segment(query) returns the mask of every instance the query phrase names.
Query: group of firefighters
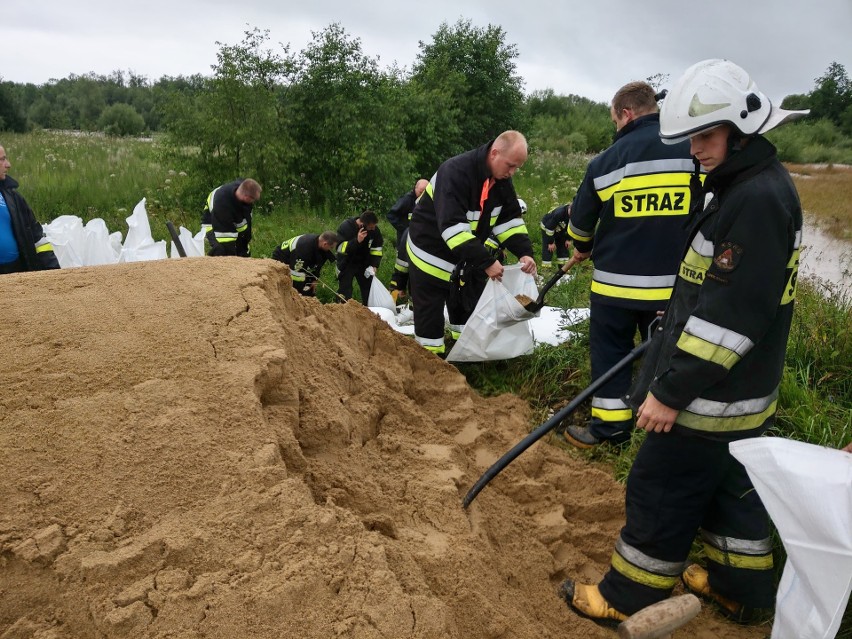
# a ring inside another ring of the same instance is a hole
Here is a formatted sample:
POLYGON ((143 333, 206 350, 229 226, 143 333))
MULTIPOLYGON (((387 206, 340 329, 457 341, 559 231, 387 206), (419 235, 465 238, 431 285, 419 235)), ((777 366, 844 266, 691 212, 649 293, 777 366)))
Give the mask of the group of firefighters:
MULTIPOLYGON (((652 339, 635 381, 628 366, 613 376, 593 397, 589 422, 560 429, 565 441, 580 448, 625 442, 635 427, 648 432, 627 480, 626 523, 613 550, 610 568, 598 585, 566 579, 559 592, 571 609, 598 622, 614 623, 669 596, 677 583, 714 603, 725 616, 740 622, 760 621, 773 606, 774 590, 768 516, 744 469, 727 451, 730 441, 759 436, 773 424, 795 294, 802 223, 801 205, 791 179, 763 133, 805 113, 778 109, 759 89, 746 71, 727 60, 706 60, 691 66, 664 97, 643 81, 627 84, 616 92, 610 107, 616 134, 612 145, 592 160, 572 202, 552 210, 542 221, 542 262, 564 264, 573 245, 573 260, 593 259, 590 310, 591 379, 600 378, 634 348, 636 336, 652 339), (697 533, 705 546, 706 566, 687 562, 697 533)), ((417 342, 434 353, 444 353, 445 305, 452 331, 461 330, 488 278, 500 280, 506 251, 514 255, 524 273, 537 274, 533 249, 512 178, 528 157, 527 141, 518 131, 506 131, 490 142, 444 161, 430 180, 419 180, 388 215, 397 232, 397 260, 391 287, 395 299, 410 289, 417 342)), ((276 247, 273 257, 290 265, 294 285, 304 294, 313 294, 322 264, 336 259, 340 298, 350 299, 355 278, 366 304, 384 244, 375 213, 368 211, 344 221, 336 232, 295 236, 276 247)), ((246 255, 251 232, 251 205, 261 193, 256 182, 243 179, 211 192, 204 220, 212 254, 246 255)))

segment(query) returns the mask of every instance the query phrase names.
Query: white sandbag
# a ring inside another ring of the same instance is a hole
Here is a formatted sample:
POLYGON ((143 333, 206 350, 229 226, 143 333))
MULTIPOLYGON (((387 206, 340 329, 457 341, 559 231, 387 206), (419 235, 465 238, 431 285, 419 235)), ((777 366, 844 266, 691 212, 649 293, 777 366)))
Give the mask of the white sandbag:
MULTIPOLYGON (((191 231, 180 225, 178 236, 187 258, 188 257, 201 257, 205 255, 205 235, 202 230, 193 235, 191 231)), ((169 245, 169 257, 177 259, 181 257, 174 242, 170 240, 169 245)))
POLYGON ((771 638, 776 639, 831 639, 837 634, 852 588, 852 453, 780 438, 763 437, 732 442, 729 447, 731 454, 743 464, 780 535, 788 556, 776 598, 776 612, 771 638))
POLYGON ((371 311, 377 315, 389 325, 394 331, 407 335, 414 336, 414 325, 409 321, 405 324, 400 324, 398 320, 401 314, 398 315, 386 308, 382 307, 368 307, 371 311))
POLYGON ((528 321, 531 315, 514 297, 522 294, 535 300, 538 293, 533 276, 522 271, 519 264, 504 267, 502 282, 489 279, 476 307, 464 327, 459 338, 447 356, 447 361, 465 362, 488 361, 508 359, 533 352, 534 344, 528 321))
POLYGON ((398 305, 397 308, 396 321, 399 326, 404 326, 413 325, 414 321, 414 313, 411 307, 404 305, 398 305))
POLYGON ((129 229, 119 259, 120 263, 153 260, 167 258, 167 250, 165 241, 154 242, 151 232, 147 212, 145 205, 146 199, 144 198, 135 206, 132 215, 126 219, 129 229))
POLYGON ((589 318, 590 309, 586 308, 565 309, 554 307, 546 306, 540 309, 539 315, 529 320, 530 329, 537 344, 544 344, 557 345, 573 339, 577 335, 569 328, 589 318))
POLYGON ((386 308, 382 307, 376 307, 368 306, 369 310, 376 314, 384 321, 390 324, 396 324, 395 320, 395 316, 394 312, 386 308))
POLYGON ((85 226, 84 263, 87 266, 118 263, 121 246, 121 233, 117 232, 111 235, 103 219, 96 218, 89 221, 85 226), (113 236, 117 236, 118 241, 117 245, 113 236))
POLYGON ((43 227, 46 235, 51 242, 61 267, 66 268, 118 263, 121 247, 121 232, 110 234, 104 221, 99 218, 91 219, 84 227, 81 217, 66 215, 57 218, 43 227))
POLYGON ((84 267, 85 238, 82 220, 79 216, 62 215, 42 227, 47 238, 51 243, 61 268, 84 267))
POLYGON ((384 308, 390 310, 395 316, 396 312, 396 304, 388 290, 380 280, 373 275, 371 279, 370 292, 368 298, 367 306, 373 308, 384 308))

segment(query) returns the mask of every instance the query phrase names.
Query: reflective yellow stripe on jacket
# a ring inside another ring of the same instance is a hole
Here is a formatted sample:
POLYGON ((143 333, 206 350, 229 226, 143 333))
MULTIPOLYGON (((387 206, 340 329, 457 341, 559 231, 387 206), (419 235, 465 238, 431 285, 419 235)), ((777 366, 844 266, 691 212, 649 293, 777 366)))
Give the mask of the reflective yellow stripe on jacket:
POLYGON ((452 273, 456 265, 452 263, 430 254, 420 249, 413 244, 409 235, 407 246, 409 254, 410 262, 416 265, 418 269, 439 279, 449 282, 451 278, 452 273))
POLYGON ((627 275, 606 272, 596 268, 593 273, 593 280, 591 286, 591 291, 602 295, 624 299, 647 300, 666 300, 670 298, 676 275, 653 276, 627 275))

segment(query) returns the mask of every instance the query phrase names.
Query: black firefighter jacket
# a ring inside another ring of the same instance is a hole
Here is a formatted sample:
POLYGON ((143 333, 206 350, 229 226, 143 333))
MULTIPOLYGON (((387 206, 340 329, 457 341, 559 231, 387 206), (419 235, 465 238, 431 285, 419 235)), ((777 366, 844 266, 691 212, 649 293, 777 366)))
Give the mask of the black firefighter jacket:
POLYGON ((399 234, 408 227, 410 217, 415 207, 417 198, 414 189, 401 196, 390 209, 387 214, 387 219, 399 234))
POLYGON ((706 204, 693 223, 672 297, 665 313, 663 326, 655 333, 629 401, 635 408, 644 400, 647 388, 661 403, 680 411, 674 426, 717 439, 735 439, 758 435, 773 422, 794 304, 801 238, 802 212, 798 196, 790 176, 775 156, 775 148, 762 137, 754 137, 747 146, 708 174, 705 182, 706 204))
POLYGON ((496 259, 484 244, 493 233, 498 243, 517 257, 532 256, 533 250, 511 178, 496 180, 490 188, 484 206, 480 205, 484 183, 491 178, 485 160, 494 141, 449 159, 440 166, 415 207, 409 227, 409 258, 420 270, 434 277, 449 282, 456 264, 465 262, 475 268, 485 270, 496 259))
POLYGON ((570 214, 571 210, 569 204, 565 204, 553 209, 548 213, 544 215, 539 226, 547 236, 552 239, 554 235, 565 232, 570 221, 570 214))
POLYGON ((233 242, 238 244, 237 254, 247 253, 252 236, 252 216, 253 204, 245 203, 236 198, 236 192, 243 179, 238 179, 215 188, 208 196, 202 218, 202 227, 211 246, 233 242))
POLYGON ((371 266, 378 270, 382 257, 383 251, 383 235, 378 227, 368 233, 364 241, 360 243, 356 240, 360 226, 356 223, 357 217, 352 217, 342 221, 336 233, 342 238, 337 250, 337 268, 341 272, 350 267, 364 269, 371 266))
POLYGON ((666 146, 659 138, 659 114, 648 114, 630 122, 619 131, 613 144, 591 161, 573 202, 568 230, 577 251, 586 252, 591 249, 594 266, 591 296, 594 301, 620 307, 641 310, 661 310, 669 299, 677 272, 679 253, 686 236, 685 222, 690 209, 690 181, 695 169, 689 151, 689 142, 666 146))
POLYGON ((291 272, 291 278, 295 287, 301 290, 304 284, 309 284, 316 281, 324 264, 329 261, 333 261, 335 257, 332 252, 322 250, 318 245, 319 234, 304 234, 286 240, 273 251, 272 258, 289 265, 291 272))
POLYGON ((25 200, 17 191, 18 182, 7 175, 4 180, 0 181, 0 190, 9 210, 13 233, 18 247, 19 257, 25 271, 56 269, 61 268, 54 253, 52 245, 44 235, 42 225, 37 221, 33 212, 25 200))

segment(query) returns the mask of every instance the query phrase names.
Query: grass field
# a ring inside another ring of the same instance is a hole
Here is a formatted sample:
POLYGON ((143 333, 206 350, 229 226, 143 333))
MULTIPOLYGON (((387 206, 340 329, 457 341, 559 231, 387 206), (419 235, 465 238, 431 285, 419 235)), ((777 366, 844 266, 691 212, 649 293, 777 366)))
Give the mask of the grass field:
POLYGON ((790 164, 786 166, 791 173, 802 201, 805 212, 817 218, 821 227, 831 236, 852 241, 852 166, 842 165, 802 165, 790 164))
MULTIPOLYGON (((178 166, 166 166, 156 140, 116 140, 97 135, 76 135, 54 132, 38 132, 25 135, 4 134, 0 140, 12 164, 10 174, 21 182, 20 190, 43 223, 63 214, 77 215, 85 221, 100 216, 111 230, 126 232, 125 220, 141 197, 146 197, 154 239, 167 239, 166 219, 197 231, 200 212, 208 191, 218 185, 200 186, 178 166)), ((807 283, 801 284, 788 349, 775 434, 836 448, 852 440, 852 315, 849 299, 836 296, 827 299, 807 283)), ((508 361, 460 365, 469 382, 484 395, 514 392, 529 401, 539 422, 570 400, 589 383, 588 342, 582 326, 578 340, 558 346, 541 346, 531 355, 508 361)), ((533 153, 514 181, 519 195, 529 206, 526 222, 538 257, 541 249, 539 221, 554 206, 570 201, 581 181, 588 157, 533 153)), ((852 217, 852 168, 835 166, 790 165, 805 209, 836 237, 849 239, 852 217)), ((306 209, 268 189, 255 211, 252 255, 267 257, 278 243, 294 235, 336 228, 344 216, 306 209)), ((643 436, 637 432, 629 446, 590 452, 565 451, 569 454, 610 464, 616 477, 624 480, 643 436)), ((558 288, 548 297, 549 304, 566 308, 588 306, 589 268, 577 268, 577 277, 569 284, 558 288)), ((395 255, 392 228, 380 215, 386 246, 379 276, 384 283, 390 279, 395 255)), ((332 268, 326 267, 317 296, 324 301, 332 301, 336 283, 332 268)), ((847 620, 838 637, 852 638, 852 624, 847 620)), ((776 544, 780 560, 784 549, 776 544)))

